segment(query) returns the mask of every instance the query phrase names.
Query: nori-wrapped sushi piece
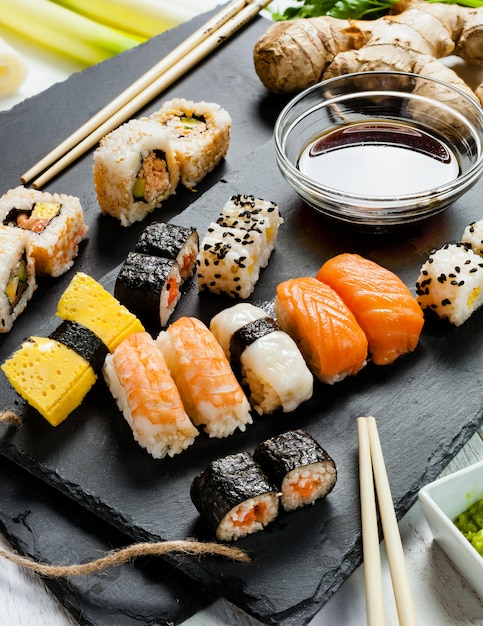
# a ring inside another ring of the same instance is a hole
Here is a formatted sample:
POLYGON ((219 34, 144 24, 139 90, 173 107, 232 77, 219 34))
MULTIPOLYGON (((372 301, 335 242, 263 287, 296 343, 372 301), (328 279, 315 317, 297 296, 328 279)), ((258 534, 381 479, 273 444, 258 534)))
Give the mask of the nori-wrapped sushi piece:
POLYGON ((260 443, 256 448, 253 456, 281 492, 281 503, 284 510, 289 511, 313 503, 318 499, 326 496, 334 487, 337 480, 337 472, 335 462, 312 436, 301 429, 286 432, 260 443))
POLYGON ((164 258, 176 260, 180 269, 180 273, 183 281, 187 279, 193 272, 199 247, 199 237, 197 231, 193 228, 179 226, 171 223, 161 222, 153 222, 145 228, 136 244, 134 251, 141 253, 164 258))
POLYGON ((191 486, 190 495, 193 503, 219 540, 233 540, 261 530, 278 516, 279 498, 278 491, 249 453, 241 452, 212 461, 205 470, 196 476, 191 486))
POLYGON ((181 277, 177 261, 135 252, 129 252, 117 277, 114 290, 114 296, 147 326, 154 329, 165 327, 180 298, 181 277))
POLYGON ((98 336, 86 327, 76 322, 67 320, 62 322, 48 337, 58 342, 73 350, 87 361, 98 376, 101 373, 105 358, 109 352, 108 348, 98 336))

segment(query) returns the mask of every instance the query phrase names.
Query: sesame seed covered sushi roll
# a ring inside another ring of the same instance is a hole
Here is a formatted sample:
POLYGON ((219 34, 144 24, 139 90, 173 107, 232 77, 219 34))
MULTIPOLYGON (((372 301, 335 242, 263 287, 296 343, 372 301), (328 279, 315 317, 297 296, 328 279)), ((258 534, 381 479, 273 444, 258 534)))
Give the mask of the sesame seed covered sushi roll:
POLYGON ((19 349, 2 365, 2 369, 15 390, 53 426, 57 426, 67 418, 71 412, 79 406, 96 380, 108 351, 102 341, 86 327, 71 321, 65 321, 47 338, 33 336, 24 341, 19 349))
POLYGON ((250 404, 259 415, 269 413, 281 408, 285 412, 293 411, 302 403, 310 398, 313 392, 313 377, 294 340, 282 330, 275 320, 266 314, 264 310, 249 303, 240 303, 218 313, 210 322, 210 329, 216 337, 230 361, 235 372, 239 374, 243 384, 248 387, 250 404))
POLYGON ((181 317, 158 335, 157 342, 163 354, 180 393, 185 409, 195 425, 203 425, 206 433, 211 437, 223 438, 229 436, 237 429, 244 431, 252 421, 249 403, 226 358, 221 347, 209 329, 198 319, 191 317, 181 317))
POLYGON ((196 476, 192 483, 190 492, 191 500, 218 540, 223 541, 236 540, 261 530, 277 517, 279 509, 279 498, 277 490, 260 467, 246 451, 212 461, 205 470, 196 476))
POLYGON ((114 295, 116 299, 141 320, 144 325, 157 330, 167 324, 181 296, 180 288, 182 281, 178 265, 175 260, 134 252, 129 252, 117 276, 114 289, 114 295))
POLYGON ((146 331, 130 335, 119 344, 112 354, 106 356, 103 371, 105 380, 120 410, 133 431, 134 439, 156 459, 179 454, 193 443, 198 432, 189 419, 184 409, 179 393, 167 367, 165 360, 154 339, 146 331))
POLYGON ((337 293, 328 286, 312 277, 293 278, 278 284, 274 307, 278 323, 296 342, 313 374, 321 381, 328 384, 333 384, 342 380, 349 375, 355 375, 367 364, 368 342, 366 337, 351 311, 337 293))
POLYGON ((429 257, 422 266, 416 285, 417 300, 423 309, 432 311, 439 317, 448 321, 456 326, 462 325, 483 303, 483 259, 462 243, 446 244, 440 249, 432 251, 429 257))
POLYGON ((172 136, 169 131, 150 119, 130 120, 103 137, 94 153, 93 162, 93 170, 94 184, 101 213, 110 215, 118 219, 122 226, 129 226, 137 221, 141 221, 171 195, 175 193, 179 180, 179 165, 172 144, 172 136))
POLYGON ((0 223, 11 228, 24 230, 29 235, 37 275, 49 275, 55 277, 59 276, 71 268, 78 253, 80 243, 86 235, 88 228, 84 221, 83 209, 79 199, 65 194, 49 193, 20 186, 6 192, 0 199, 0 223))
POLYGON ((231 131, 231 116, 217 104, 203 101, 195 102, 180 98, 175 98, 164 103, 160 109, 151 116, 159 125, 170 130, 173 136, 173 147, 180 165, 180 179, 182 184, 188 188, 194 188, 226 155, 229 146, 231 131))
POLYGON ((254 458, 281 492, 281 504, 285 511, 290 511, 314 503, 331 492, 337 482, 337 469, 333 460, 314 438, 302 429, 281 433, 259 444, 254 451, 254 458))
POLYGON ((0 332, 5 333, 10 331, 16 319, 25 309, 37 286, 34 260, 32 254, 30 239, 27 233, 21 229, 11 229, 0 225, 0 332))
POLYGON ((168 259, 172 259, 176 261, 178 265, 182 280, 185 281, 193 272, 199 248, 199 237, 197 232, 194 228, 184 227, 170 223, 164 222, 153 222, 144 229, 135 246, 134 251, 168 259))
POLYGON ((197 260, 197 279, 200 290, 226 294, 234 298, 248 298, 252 293, 259 278, 261 269, 267 266, 271 254, 276 244, 279 226, 283 222, 276 204, 251 196, 240 196, 233 196, 224 206, 216 222, 211 223, 201 244, 197 260))
POLYGON ((468 224, 464 231, 461 242, 468 246, 478 255, 483 256, 483 218, 482 220, 471 222, 473 223, 468 224))

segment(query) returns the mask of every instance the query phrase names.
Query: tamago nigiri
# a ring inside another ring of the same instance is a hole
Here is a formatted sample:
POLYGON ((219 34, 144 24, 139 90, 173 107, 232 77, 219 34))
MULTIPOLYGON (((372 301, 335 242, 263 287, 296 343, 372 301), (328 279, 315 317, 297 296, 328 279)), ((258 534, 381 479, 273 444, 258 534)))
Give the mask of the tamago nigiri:
POLYGON ((349 307, 368 338, 370 355, 374 364, 379 365, 391 364, 400 356, 414 350, 417 346, 424 322, 423 312, 419 304, 408 288, 396 274, 374 262, 357 254, 343 253, 325 262, 317 273, 316 278, 334 289, 349 307))

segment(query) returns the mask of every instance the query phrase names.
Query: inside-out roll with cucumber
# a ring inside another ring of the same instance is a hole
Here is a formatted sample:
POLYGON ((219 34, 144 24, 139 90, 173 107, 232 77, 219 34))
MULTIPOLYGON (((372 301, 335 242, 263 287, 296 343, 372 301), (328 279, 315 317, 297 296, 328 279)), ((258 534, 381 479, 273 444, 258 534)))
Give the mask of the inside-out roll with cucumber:
POLYGON ((174 137, 173 146, 180 164, 180 181, 186 187, 192 189, 225 157, 229 146, 232 120, 229 114, 217 104, 203 101, 195 102, 180 98, 176 98, 164 103, 160 109, 151 116, 160 126, 170 129, 174 137))
POLYGON ((241 376, 242 381, 249 389, 249 399, 255 411, 260 414, 269 413, 281 408, 286 412, 293 410, 313 395, 313 377, 295 341, 279 327, 278 323, 261 308, 248 303, 239 303, 218 313, 210 322, 210 329, 216 337, 230 361, 235 372, 241 376))
POLYGON ((35 261, 35 270, 37 275, 48 275, 56 277, 64 273, 71 268, 78 253, 79 245, 88 231, 88 227, 85 223, 83 209, 79 198, 65 194, 51 193, 19 186, 8 191, 0 198, 0 223, 10 228, 24 230, 28 235, 31 242, 32 255, 35 261))
POLYGON ((129 226, 137 221, 141 221, 151 212, 170 196, 175 193, 180 177, 180 168, 173 146, 173 136, 169 129, 165 128, 148 118, 130 120, 108 134, 100 142, 94 153, 93 162, 93 170, 94 184, 101 213, 111 215, 117 218, 123 226, 129 226))
POLYGON ((253 456, 255 461, 260 464, 268 476, 274 483, 281 493, 281 503, 284 510, 289 511, 311 504, 331 492, 337 482, 337 470, 334 461, 315 439, 308 433, 301 429, 280 434, 260 443, 255 449, 253 456))
POLYGON ((28 234, 22 229, 13 229, 0 225, 0 332, 9 332, 18 316, 24 311, 37 286, 34 261, 31 250, 31 244, 28 234))

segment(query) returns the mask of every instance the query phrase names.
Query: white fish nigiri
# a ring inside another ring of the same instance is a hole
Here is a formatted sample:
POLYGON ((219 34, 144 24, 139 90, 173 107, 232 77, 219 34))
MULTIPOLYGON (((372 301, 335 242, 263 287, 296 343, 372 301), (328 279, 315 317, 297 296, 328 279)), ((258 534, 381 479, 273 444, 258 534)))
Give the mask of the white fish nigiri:
POLYGON ((234 367, 250 390, 250 401, 255 411, 261 415, 281 409, 285 412, 293 411, 302 403, 310 398, 313 392, 313 376, 308 368, 300 351, 293 339, 261 308, 248 303, 239 303, 218 313, 211 321, 210 329, 217 339, 234 367))

